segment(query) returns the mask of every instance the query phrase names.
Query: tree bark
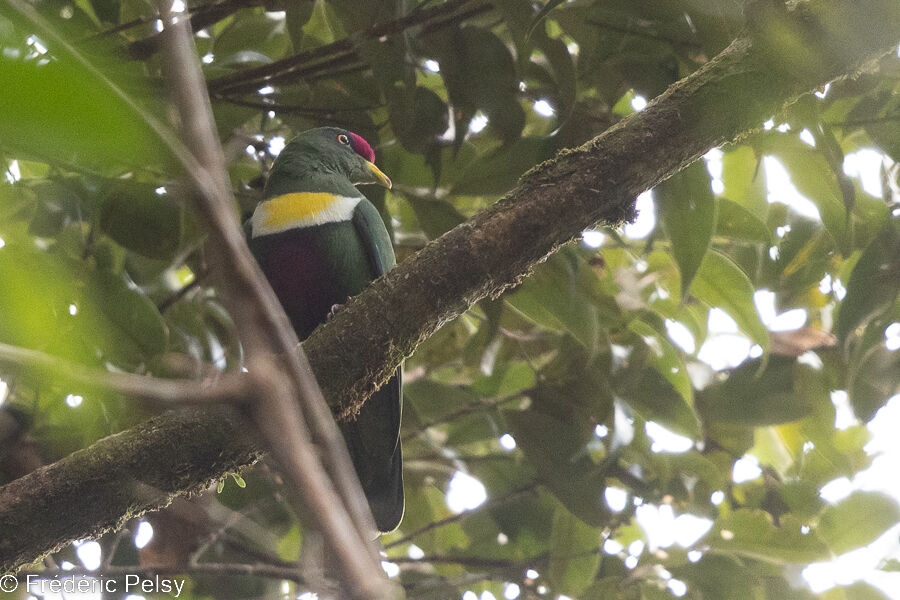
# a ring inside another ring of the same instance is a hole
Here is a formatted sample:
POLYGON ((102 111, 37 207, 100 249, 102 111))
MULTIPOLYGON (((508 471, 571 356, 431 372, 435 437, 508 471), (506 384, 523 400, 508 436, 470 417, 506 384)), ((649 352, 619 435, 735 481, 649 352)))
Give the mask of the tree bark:
MULTIPOLYGON (((618 224, 633 218, 635 197, 689 164, 711 149, 753 130, 793 99, 853 70, 895 48, 900 36, 900 4, 895 0, 823 0, 801 4, 791 12, 771 0, 759 0, 749 5, 749 31, 696 73, 676 83, 641 112, 626 119, 577 149, 569 149, 528 172, 501 201, 438 239, 357 296, 303 344, 327 398, 341 415, 350 415, 419 343, 482 298, 499 295, 522 279, 534 265, 596 223, 618 224)), ((133 429, 120 433, 0 488, 0 572, 12 571, 73 540, 97 535, 141 513, 166 505, 175 494, 193 492, 227 471, 256 461, 258 450, 241 436, 239 423, 225 410, 168 413, 133 429)))

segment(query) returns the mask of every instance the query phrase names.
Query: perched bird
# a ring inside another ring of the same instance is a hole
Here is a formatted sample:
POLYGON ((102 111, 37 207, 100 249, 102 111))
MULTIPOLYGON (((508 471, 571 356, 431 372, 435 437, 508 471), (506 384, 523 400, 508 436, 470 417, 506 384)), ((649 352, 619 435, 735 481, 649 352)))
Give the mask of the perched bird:
MULTIPOLYGON (((332 309, 363 290, 370 282, 396 265, 390 237, 378 211, 356 188, 357 184, 375 183, 390 189, 391 180, 374 165, 374 150, 360 135, 339 128, 323 127, 306 131, 287 144, 274 163, 264 190, 264 199, 256 208, 250 220, 250 247, 301 340, 327 319, 332 309)), ((401 415, 401 375, 400 370, 365 403, 356 419, 339 423, 350 454, 379 530, 385 532, 395 529, 403 515, 404 505, 399 432, 401 415)))

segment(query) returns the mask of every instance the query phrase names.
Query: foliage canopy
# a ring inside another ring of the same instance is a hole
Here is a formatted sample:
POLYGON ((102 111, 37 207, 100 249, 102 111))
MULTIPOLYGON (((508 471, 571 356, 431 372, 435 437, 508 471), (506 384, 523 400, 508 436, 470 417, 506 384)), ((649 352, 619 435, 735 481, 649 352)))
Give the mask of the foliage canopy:
MULTIPOLYGON (((797 576, 800 568, 872 543, 900 520, 897 503, 883 493, 856 490, 837 502, 822 499, 822 487, 872 465, 867 424, 900 388, 900 166, 900 65, 895 54, 790 105, 758 131, 709 154, 642 197, 637 225, 592 230, 545 261, 511 293, 479 303, 424 342, 406 363, 403 436, 408 509, 399 530, 383 537, 386 567, 412 598, 490 597, 569 598, 886 598, 866 582, 814 595, 797 576), (743 482, 732 472, 750 455, 762 468, 743 482), (852 170, 868 158, 878 171, 873 186, 852 170), (695 534, 677 544, 670 531, 679 523, 695 534), (786 315, 804 316, 783 331, 786 315)), ((309 127, 335 123, 369 139, 395 188, 365 190, 387 219, 401 260, 498 199, 531 167, 606 130, 724 49, 745 27, 739 2, 548 1, 543 7, 524 0, 413 2, 194 0, 187 2, 241 214, 256 206, 266 170, 290 136, 309 127)), ((106 370, 177 376, 172 357, 180 354, 222 370, 239 370, 242 356, 233 322, 207 279, 202 227, 185 203, 165 103, 155 8, 144 0, 44 0, 0 9, 0 165, 0 341, 106 370)), ((278 577, 204 571, 201 565, 284 564, 296 560, 305 532, 271 471, 258 466, 218 490, 149 519, 155 540, 139 551, 112 533, 99 541, 106 564, 186 568, 190 597, 246 598, 305 592, 302 582, 283 587, 278 577)), ((0 451, 0 484, 136 424, 151 414, 145 405, 113 393, 22 371, 6 363, 1 373, 10 390, 1 409, 23 427, 0 451)), ((56 552, 56 560, 80 564, 75 547, 56 552)))

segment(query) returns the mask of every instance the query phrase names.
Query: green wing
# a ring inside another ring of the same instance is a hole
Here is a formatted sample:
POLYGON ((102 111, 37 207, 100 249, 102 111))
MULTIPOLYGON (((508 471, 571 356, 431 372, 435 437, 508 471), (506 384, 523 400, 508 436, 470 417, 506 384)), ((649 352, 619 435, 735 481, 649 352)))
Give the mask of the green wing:
POLYGON ((370 259, 374 279, 384 274, 396 265, 396 261, 391 240, 380 214, 373 204, 364 198, 356 207, 353 217, 353 223, 370 259))
MULTIPOLYGON (((363 406, 356 420, 341 422, 340 426, 361 482, 369 502, 379 530, 385 532, 395 529, 401 520, 404 508, 400 430, 402 398, 402 369, 398 369, 395 375, 378 390, 363 406)), ((378 210, 365 198, 359 204, 354 212, 353 223, 369 259, 373 279, 382 275, 395 266, 396 262, 391 241, 378 210)))

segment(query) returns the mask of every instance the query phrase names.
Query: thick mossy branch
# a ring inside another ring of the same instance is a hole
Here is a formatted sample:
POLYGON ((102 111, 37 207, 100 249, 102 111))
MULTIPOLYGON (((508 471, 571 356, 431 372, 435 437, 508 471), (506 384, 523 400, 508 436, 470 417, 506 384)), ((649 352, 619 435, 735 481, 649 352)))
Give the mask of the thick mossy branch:
MULTIPOLYGON (((817 88, 894 48, 900 36, 900 3, 895 0, 825 0, 800 4, 802 9, 790 12, 770 8, 776 3, 760 0, 750 6, 755 11, 751 34, 737 41, 697 72, 674 85, 641 112, 626 119, 581 147, 565 151, 527 173, 502 201, 441 237, 377 282, 316 331, 303 345, 327 397, 343 414, 351 414, 418 344, 480 299, 498 295, 521 280, 535 264, 597 222, 616 224, 632 218, 635 197, 714 148, 755 128, 797 95, 817 88)), ((231 469, 256 459, 255 447, 234 437, 239 428, 228 412, 215 410, 165 415, 132 430, 105 439, 87 449, 0 488, 0 572, 14 569, 72 540, 96 535, 142 512, 166 505, 174 494, 194 491, 231 469)))
POLYGON ((106 438, 57 462, 39 469, 0 488, 0 573, 10 571, 29 563, 78 539, 97 537, 106 531, 118 529, 128 520, 145 512, 167 506, 176 495, 202 491, 224 474, 255 462, 261 453, 243 433, 239 415, 230 408, 216 407, 211 409, 194 409, 171 412, 149 420, 134 428, 106 438))

